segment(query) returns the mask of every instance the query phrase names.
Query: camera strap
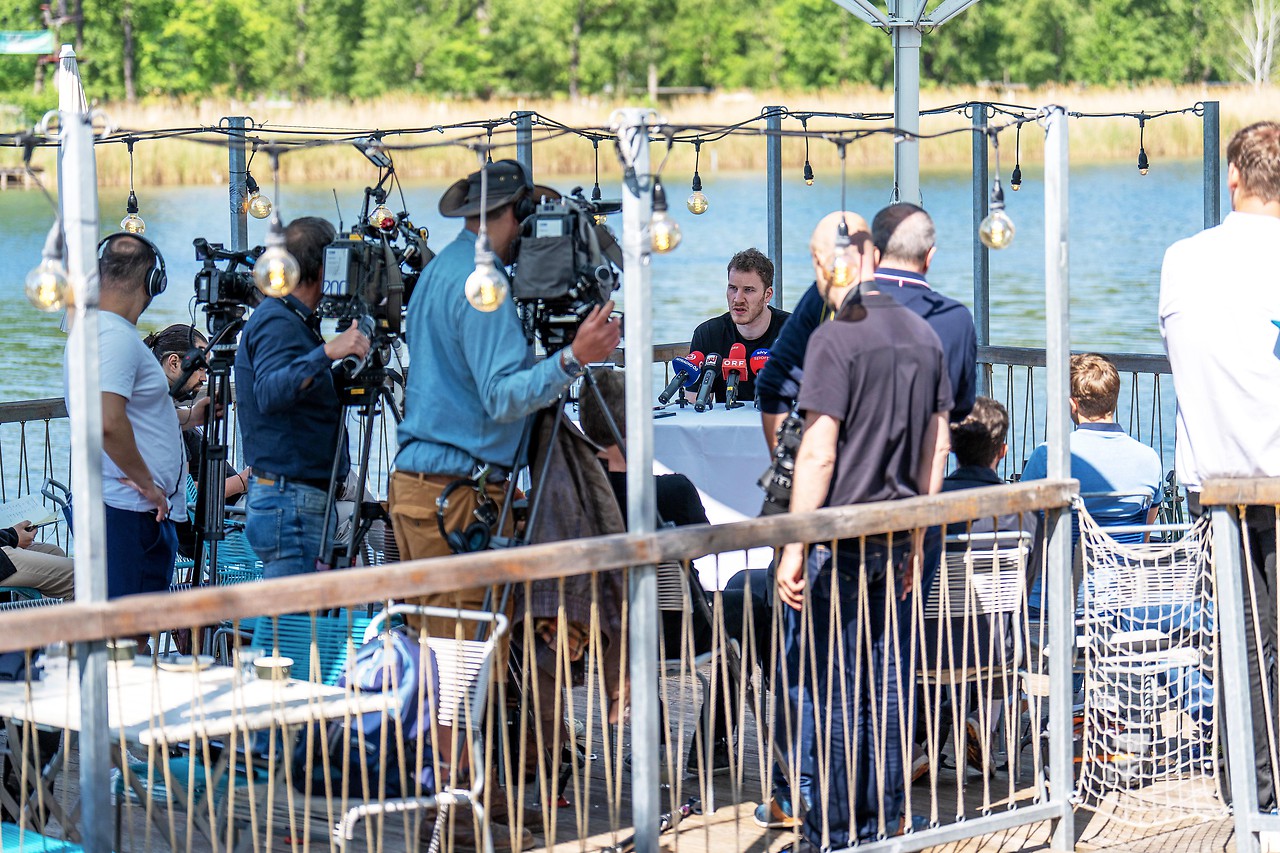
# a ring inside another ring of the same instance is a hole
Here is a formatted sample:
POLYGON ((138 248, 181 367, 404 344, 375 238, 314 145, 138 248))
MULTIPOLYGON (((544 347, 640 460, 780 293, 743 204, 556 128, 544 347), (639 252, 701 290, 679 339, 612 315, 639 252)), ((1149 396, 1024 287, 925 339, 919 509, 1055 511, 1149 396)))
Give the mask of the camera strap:
POLYGON ((318 314, 313 311, 309 314, 305 314, 295 303, 295 297, 287 296, 281 300, 286 307, 296 316, 301 320, 303 324, 312 334, 319 345, 324 346, 325 341, 320 331, 320 318, 318 314))

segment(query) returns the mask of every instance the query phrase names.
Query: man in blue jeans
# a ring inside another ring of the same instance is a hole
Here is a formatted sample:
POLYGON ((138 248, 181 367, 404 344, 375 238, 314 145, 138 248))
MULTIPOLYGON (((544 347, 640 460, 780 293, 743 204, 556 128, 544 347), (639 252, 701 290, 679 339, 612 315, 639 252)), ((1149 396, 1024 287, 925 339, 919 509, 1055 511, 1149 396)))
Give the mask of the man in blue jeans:
MULTIPOLYGON (((344 411, 337 394, 331 369, 334 362, 350 354, 363 359, 371 342, 353 325, 327 343, 320 333, 320 318, 314 313, 321 296, 321 277, 325 247, 334 240, 335 230, 328 221, 315 217, 302 217, 286 227, 286 247, 300 265, 299 285, 288 297, 265 299, 246 323, 235 365, 239 412, 245 459, 251 470, 247 503, 246 538, 264 564, 264 577, 271 578, 313 572, 322 549, 327 495, 344 411)), ((343 481, 349 468, 348 449, 343 445, 338 468, 339 483, 343 481)))

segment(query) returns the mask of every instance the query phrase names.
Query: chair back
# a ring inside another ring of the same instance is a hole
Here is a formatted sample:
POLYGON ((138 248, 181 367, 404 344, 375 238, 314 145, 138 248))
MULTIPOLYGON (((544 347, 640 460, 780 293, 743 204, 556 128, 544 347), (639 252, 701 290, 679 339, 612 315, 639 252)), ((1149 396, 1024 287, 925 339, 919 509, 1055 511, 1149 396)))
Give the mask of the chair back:
POLYGON ((370 623, 370 617, 362 613, 340 611, 336 616, 312 616, 308 614, 285 614, 272 618, 258 618, 254 624, 252 645, 294 659, 291 677, 334 685, 344 671, 349 652, 360 644, 366 628, 370 623))
POLYGON ((1026 578, 1026 563, 1033 536, 1025 531, 982 534, 959 534, 947 536, 940 570, 925 606, 924 615, 926 620, 970 617, 976 615, 988 616, 1017 612, 1021 605, 1026 578))

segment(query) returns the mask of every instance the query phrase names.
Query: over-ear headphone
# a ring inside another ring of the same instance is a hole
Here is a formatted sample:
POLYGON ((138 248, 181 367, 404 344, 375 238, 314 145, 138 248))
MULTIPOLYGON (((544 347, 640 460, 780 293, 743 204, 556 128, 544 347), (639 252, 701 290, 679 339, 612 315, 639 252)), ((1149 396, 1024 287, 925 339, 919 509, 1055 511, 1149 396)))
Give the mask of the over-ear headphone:
POLYGON ((111 234, 103 238, 98 245, 97 256, 101 260, 109 242, 122 237, 130 237, 142 242, 151 252, 153 256, 153 261, 145 280, 148 296, 153 299, 163 293, 167 285, 167 275, 164 260, 157 246, 147 238, 141 235, 122 231, 111 234))
POLYGON ((474 479, 459 479, 448 484, 436 501, 436 518, 439 532, 454 554, 469 553, 485 550, 489 547, 492 527, 497 521, 497 506, 474 479), (468 524, 460 531, 447 531, 445 525, 445 514, 448 508, 448 498, 455 490, 464 487, 474 488, 478 494, 478 503, 473 513, 477 520, 468 524))

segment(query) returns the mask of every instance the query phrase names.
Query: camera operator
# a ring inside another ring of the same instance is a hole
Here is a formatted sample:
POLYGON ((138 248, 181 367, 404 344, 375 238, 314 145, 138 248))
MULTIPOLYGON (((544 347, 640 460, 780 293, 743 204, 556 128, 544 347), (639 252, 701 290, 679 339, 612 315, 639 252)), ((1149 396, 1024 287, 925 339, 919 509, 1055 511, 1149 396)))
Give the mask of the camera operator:
MULTIPOLYGON (((553 403, 587 364, 608 359, 620 339, 620 323, 610 319, 613 301, 594 308, 578 328, 571 346, 536 364, 516 307, 510 299, 492 312, 477 311, 466 300, 463 284, 475 267, 475 247, 480 221, 481 172, 477 171, 452 185, 441 198, 438 209, 443 216, 465 218, 463 231, 428 265, 407 307, 406 334, 412 362, 407 381, 405 417, 399 428, 400 446, 389 490, 390 510, 402 559, 449 555, 451 548, 440 532, 436 517, 437 498, 452 483, 488 466, 492 472, 483 486, 500 511, 504 494, 502 481, 525 460, 516 458, 526 416, 553 403)), ((512 159, 488 164, 487 235, 500 265, 512 262, 521 222, 516 208, 529 209, 528 200, 551 192, 535 187, 521 165, 512 159)), ((453 490, 444 517, 446 530, 458 530, 474 523, 480 492, 472 488, 453 490)), ((476 608, 483 601, 483 590, 429 597, 427 603, 476 608)))
MULTIPOLYGON (((285 231, 286 247, 300 265, 299 284, 290 296, 264 299, 246 323, 234 369, 245 460, 252 469, 248 487, 246 534, 250 545, 263 561, 266 579, 314 571, 317 557, 321 553, 328 489, 343 412, 331 372, 332 363, 350 354, 362 358, 370 348, 370 340, 353 325, 327 343, 320 334, 320 318, 314 311, 321 298, 321 274, 325 249, 337 232, 327 220, 305 216, 290 223, 285 231)), ((349 468, 348 452, 344 446, 338 472, 340 482, 349 468)))

